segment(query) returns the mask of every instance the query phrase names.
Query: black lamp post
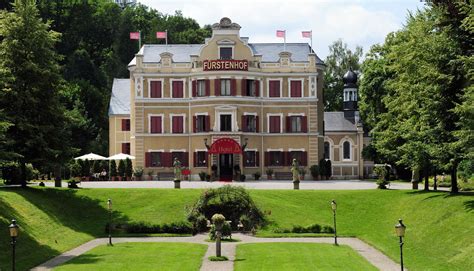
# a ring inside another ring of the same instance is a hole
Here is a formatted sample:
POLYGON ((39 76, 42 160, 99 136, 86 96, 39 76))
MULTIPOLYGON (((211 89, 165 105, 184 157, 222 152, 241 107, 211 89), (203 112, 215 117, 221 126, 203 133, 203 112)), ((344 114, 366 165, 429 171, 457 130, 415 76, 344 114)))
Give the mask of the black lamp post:
POLYGON ((403 238, 405 234, 406 226, 403 224, 402 219, 399 219, 399 223, 396 225, 395 226, 395 231, 398 237, 399 237, 400 255, 401 267, 401 271, 405 270, 404 269, 403 258, 403 238))
POLYGON ((11 224, 9 226, 9 231, 11 239, 12 253, 12 271, 15 271, 15 252, 16 238, 18 237, 19 231, 19 227, 16 222, 17 221, 13 219, 11 222, 11 224))
POLYGON ((108 199, 107 203, 109 215, 108 231, 109 245, 113 246, 112 245, 112 238, 111 234, 112 222, 112 203, 111 199, 108 199))
POLYGON ((337 237, 336 222, 336 213, 337 205, 334 199, 333 201, 332 199, 331 203, 331 207, 333 212, 334 228, 334 241, 335 245, 338 245, 337 241, 337 237))

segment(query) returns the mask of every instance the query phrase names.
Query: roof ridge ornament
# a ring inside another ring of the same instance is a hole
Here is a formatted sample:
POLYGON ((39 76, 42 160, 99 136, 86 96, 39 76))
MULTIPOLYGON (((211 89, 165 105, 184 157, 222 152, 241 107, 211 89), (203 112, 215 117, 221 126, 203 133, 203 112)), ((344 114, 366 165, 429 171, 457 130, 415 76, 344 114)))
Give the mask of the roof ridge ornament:
POLYGON ((220 21, 219 23, 216 23, 212 25, 212 29, 214 30, 227 29, 236 30, 240 30, 241 28, 240 24, 234 23, 227 17, 223 17, 220 21))

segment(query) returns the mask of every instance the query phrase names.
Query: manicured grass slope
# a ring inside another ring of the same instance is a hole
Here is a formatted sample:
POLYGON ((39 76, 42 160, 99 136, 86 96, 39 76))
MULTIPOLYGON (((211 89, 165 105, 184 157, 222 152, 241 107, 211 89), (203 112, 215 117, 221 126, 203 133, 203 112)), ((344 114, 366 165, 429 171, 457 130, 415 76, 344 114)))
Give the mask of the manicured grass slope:
POLYGON ((199 270, 204 255, 207 249, 207 245, 197 244, 173 243, 120 243, 113 246, 99 246, 53 270, 61 271, 92 270, 110 271, 123 270, 199 270))
POLYGON ((327 244, 287 243, 261 243, 257 244, 246 244, 238 245, 235 266, 235 271, 251 271, 255 270, 282 271, 328 270, 335 271, 339 270, 368 271, 377 269, 356 252, 347 246, 335 246, 327 244))
MULTIPOLYGON (((268 217, 271 223, 261 234, 267 233, 276 228, 290 228, 294 225, 305 226, 314 223, 332 226, 332 214, 329 203, 334 198, 338 203, 338 234, 348 236, 356 236, 373 245, 397 261, 399 257, 398 240, 394 233, 394 226, 399 218, 403 218, 408 228, 404 248, 406 266, 412 270, 474 270, 474 223, 474 196, 470 195, 451 196, 443 192, 383 191, 379 190, 361 191, 310 191, 254 190, 250 192, 257 205, 272 213, 268 217)), ((143 189, 86 189, 74 190, 39 188, 20 189, 2 188, 0 192, 0 228, 5 229, 3 236, 7 237, 6 228, 11 218, 16 218, 21 226, 21 235, 18 241, 18 270, 23 270, 36 265, 58 254, 96 237, 104 235, 104 227, 108 217, 106 206, 107 197, 113 200, 114 220, 123 222, 142 221, 153 224, 176 222, 185 220, 185 207, 191 205, 199 196, 201 190, 143 189)), ((10 253, 0 253, 0 269, 10 270, 10 253)), ((0 251, 10 251, 8 240, 0 235, 0 251)))

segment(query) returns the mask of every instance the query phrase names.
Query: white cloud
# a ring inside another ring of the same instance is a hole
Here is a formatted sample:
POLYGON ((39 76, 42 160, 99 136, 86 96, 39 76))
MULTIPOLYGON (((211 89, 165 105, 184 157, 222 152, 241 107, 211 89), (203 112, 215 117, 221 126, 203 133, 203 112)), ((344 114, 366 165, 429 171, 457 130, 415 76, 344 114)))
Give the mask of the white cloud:
POLYGON ((275 36, 276 29, 287 30, 287 42, 309 42, 309 40, 301 37, 301 30, 313 30, 313 41, 316 52, 324 59, 327 54, 329 45, 338 38, 342 38, 352 48, 360 44, 366 52, 372 44, 382 42, 388 33, 400 29, 405 17, 406 10, 418 7, 422 4, 405 1, 394 3, 390 1, 343 1, 275 0, 256 1, 252 0, 244 0, 232 2, 213 0, 201 0, 197 1, 187 0, 142 0, 141 3, 154 8, 163 13, 174 14, 174 10, 181 10, 184 16, 194 18, 202 25, 218 22, 223 17, 228 17, 242 26, 241 35, 250 37, 250 42, 282 42, 282 39, 275 36))

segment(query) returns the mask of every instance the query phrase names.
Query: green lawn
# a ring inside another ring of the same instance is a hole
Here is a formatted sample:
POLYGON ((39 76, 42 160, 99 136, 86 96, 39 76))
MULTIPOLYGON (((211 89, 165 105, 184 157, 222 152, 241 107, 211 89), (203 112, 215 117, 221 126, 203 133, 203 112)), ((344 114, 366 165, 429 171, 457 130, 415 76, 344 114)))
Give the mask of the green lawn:
POLYGON ((73 271, 78 270, 147 270, 199 270, 204 255, 207 249, 207 245, 197 244, 171 243, 120 243, 113 246, 99 246, 84 254, 62 265, 54 270, 63 271, 69 270, 73 271))
MULTIPOLYGON (((332 214, 329 203, 334 198, 338 204, 338 234, 346 236, 355 236, 362 239, 376 247, 396 261, 399 257, 398 240, 394 233, 394 226, 399 218, 403 218, 407 228, 404 250, 406 267, 412 270, 474 270, 474 214, 474 194, 464 194, 452 196, 444 192, 426 192, 379 190, 355 191, 253 190, 249 192, 258 205, 264 210, 272 212, 269 216, 270 224, 260 235, 273 235, 272 230, 278 228, 290 228, 294 225, 306 226, 315 223, 332 226, 332 214)), ((81 244, 96 237, 104 236, 104 227, 107 221, 106 199, 113 199, 114 220, 124 222, 137 222, 141 221, 156 224, 185 221, 185 207, 192 204, 202 191, 189 189, 82 189, 76 190, 45 188, 0 188, 0 228, 5 229, 4 234, 11 218, 17 219, 21 229, 17 247, 18 270, 23 270, 33 267, 58 254, 81 244)), ((8 253, 0 253, 0 270, 10 270, 10 247, 8 241, 0 237, 0 250, 8 253)))
POLYGON ((257 270, 282 271, 329 270, 333 271, 342 270, 362 271, 378 270, 356 252, 347 246, 337 246, 326 244, 296 243, 260 243, 258 244, 246 244, 238 245, 236 259, 234 267, 236 271, 250 271, 257 270))

